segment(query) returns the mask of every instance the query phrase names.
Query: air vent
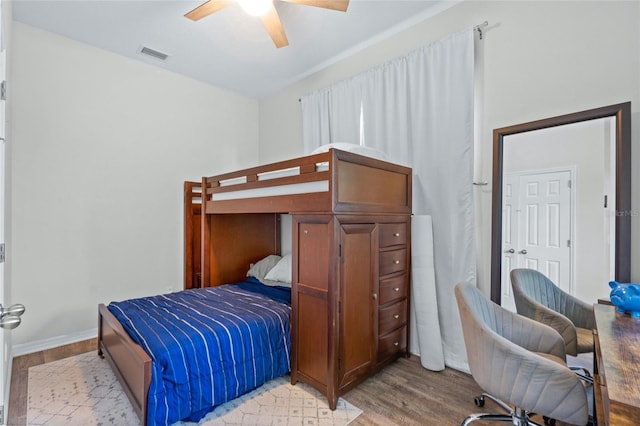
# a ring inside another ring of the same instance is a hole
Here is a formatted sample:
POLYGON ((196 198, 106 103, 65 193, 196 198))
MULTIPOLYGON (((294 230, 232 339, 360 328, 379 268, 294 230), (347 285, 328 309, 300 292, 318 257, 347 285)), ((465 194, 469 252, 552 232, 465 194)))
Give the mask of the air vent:
POLYGON ((168 58, 168 55, 164 53, 155 50, 147 47, 142 47, 141 51, 139 52, 142 54, 147 55, 159 60, 164 61, 168 58))

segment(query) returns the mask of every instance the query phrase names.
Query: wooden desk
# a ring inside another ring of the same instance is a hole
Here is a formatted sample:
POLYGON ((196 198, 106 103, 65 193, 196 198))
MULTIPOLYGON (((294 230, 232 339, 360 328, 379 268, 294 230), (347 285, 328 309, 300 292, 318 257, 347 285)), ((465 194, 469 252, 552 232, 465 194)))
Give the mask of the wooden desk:
POLYGON ((624 426, 635 426, 640 425, 640 319, 633 318, 628 314, 617 313, 614 306, 595 304, 594 308, 596 324, 594 335, 595 350, 594 365, 595 380, 594 393, 596 416, 599 425, 624 426))

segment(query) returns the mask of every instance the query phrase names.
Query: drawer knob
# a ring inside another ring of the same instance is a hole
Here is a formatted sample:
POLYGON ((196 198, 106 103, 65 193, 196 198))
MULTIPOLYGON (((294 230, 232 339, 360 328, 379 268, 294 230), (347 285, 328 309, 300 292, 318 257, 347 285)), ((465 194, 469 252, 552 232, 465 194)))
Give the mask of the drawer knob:
POLYGON ((393 317, 395 318, 393 319, 399 319, 400 315, 399 317, 399 314, 395 314, 393 317))
POLYGON ((374 300, 377 300, 377 293, 373 293, 372 296, 374 300))
POLYGON ((399 292, 400 290, 400 288, 399 287, 395 287, 394 290, 394 291, 399 292))
POLYGON ((398 260, 394 260, 393 262, 394 264, 398 264, 401 262, 398 260))
POLYGON ((400 235, 400 233, 395 233, 393 234, 395 237, 399 237, 400 235))
POLYGON ((397 347, 398 345, 399 347, 399 341, 398 343, 397 341, 392 344, 397 347))

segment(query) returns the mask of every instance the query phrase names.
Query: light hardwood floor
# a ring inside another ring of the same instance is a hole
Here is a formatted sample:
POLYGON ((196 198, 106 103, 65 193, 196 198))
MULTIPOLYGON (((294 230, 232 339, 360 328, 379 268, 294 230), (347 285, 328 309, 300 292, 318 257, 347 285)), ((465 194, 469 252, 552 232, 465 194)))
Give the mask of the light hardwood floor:
MULTIPOLYGON (((417 357, 413 356, 408 359, 403 358, 387 367, 352 390, 344 396, 346 400, 364 411, 351 425, 360 426, 421 425, 446 426, 459 425, 469 413, 486 412, 501 413, 490 401, 484 408, 479 408, 474 405, 474 397, 482 392, 470 375, 451 369, 446 369, 441 372, 432 372, 422 368, 417 357)), ((97 339, 93 339, 57 348, 17 357, 13 361, 7 424, 11 426, 26 426, 28 370, 29 367, 90 351, 97 351, 97 339)), ((473 422, 479 426, 491 424, 487 422, 473 422)))

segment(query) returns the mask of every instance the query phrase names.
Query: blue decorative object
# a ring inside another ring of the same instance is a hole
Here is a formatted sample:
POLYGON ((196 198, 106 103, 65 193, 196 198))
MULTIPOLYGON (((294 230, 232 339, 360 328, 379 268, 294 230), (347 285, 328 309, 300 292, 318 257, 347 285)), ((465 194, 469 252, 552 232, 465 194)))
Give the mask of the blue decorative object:
POLYGON ((623 313, 629 312, 633 318, 640 318, 640 284, 632 283, 620 283, 616 281, 612 281, 608 284, 611 288, 610 297, 612 304, 616 306, 616 311, 623 313))

